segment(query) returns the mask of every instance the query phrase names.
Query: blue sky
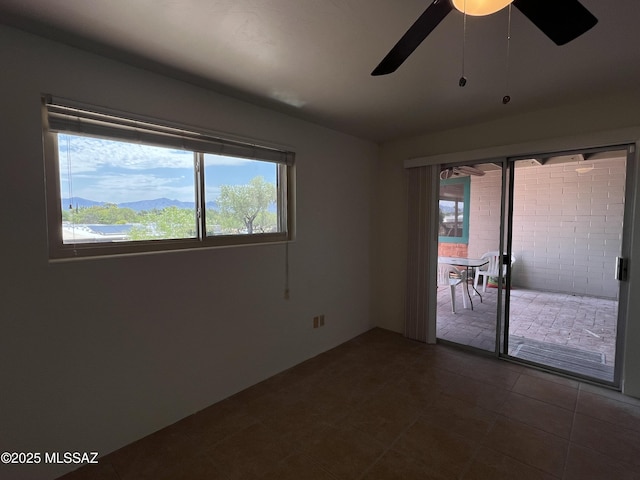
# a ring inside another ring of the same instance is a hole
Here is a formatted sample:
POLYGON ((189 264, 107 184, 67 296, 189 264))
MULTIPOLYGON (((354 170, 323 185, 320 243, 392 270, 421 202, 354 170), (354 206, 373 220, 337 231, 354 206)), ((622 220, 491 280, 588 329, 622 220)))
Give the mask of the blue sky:
MULTIPOLYGON (((119 203, 165 197, 182 201, 194 202, 194 191, 193 152, 74 135, 58 134, 61 198, 78 197, 102 202, 119 203)), ((270 182, 275 183, 276 164, 217 155, 207 154, 205 160, 206 200, 210 201, 216 198, 221 185, 247 184, 251 178, 260 175, 270 182)))

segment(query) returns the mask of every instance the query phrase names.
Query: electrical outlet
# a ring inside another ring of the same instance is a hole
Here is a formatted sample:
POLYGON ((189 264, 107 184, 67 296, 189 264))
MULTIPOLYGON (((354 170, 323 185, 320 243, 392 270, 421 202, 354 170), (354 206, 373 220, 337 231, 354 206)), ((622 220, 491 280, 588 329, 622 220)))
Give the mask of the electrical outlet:
POLYGON ((319 317, 317 316, 313 318, 313 328, 318 328, 319 324, 319 317))
POLYGON ((319 324, 321 327, 324 326, 325 322, 325 318, 324 314, 323 314, 319 316, 319 324))

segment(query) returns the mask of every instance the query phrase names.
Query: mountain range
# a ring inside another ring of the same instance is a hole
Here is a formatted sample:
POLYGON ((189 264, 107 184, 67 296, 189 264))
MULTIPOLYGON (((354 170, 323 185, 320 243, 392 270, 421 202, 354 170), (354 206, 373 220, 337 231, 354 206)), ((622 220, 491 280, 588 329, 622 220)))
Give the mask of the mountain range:
MULTIPOLYGON (((173 206, 182 209, 195 209, 195 202, 185 202, 177 200, 165 198, 164 197, 155 199, 130 202, 126 202, 115 204, 120 208, 129 208, 137 212, 142 211, 161 210, 165 208, 173 206)), ((101 202, 74 196, 70 202, 70 198, 62 198, 61 202, 63 209, 68 209, 70 204, 75 208, 86 208, 96 206, 103 206, 109 202, 101 202)), ((217 209, 217 205, 215 201, 206 202, 206 207, 212 209, 217 209)))

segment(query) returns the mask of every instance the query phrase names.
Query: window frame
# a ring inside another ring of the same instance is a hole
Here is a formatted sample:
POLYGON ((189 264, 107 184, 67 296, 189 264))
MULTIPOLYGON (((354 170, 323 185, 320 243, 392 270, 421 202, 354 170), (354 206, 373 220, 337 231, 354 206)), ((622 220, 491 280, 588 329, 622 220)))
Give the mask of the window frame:
MULTIPOLYGON (((463 184, 463 203, 465 207, 462 225, 463 234, 459 237, 443 236, 439 235, 437 240, 441 243, 468 244, 469 242, 469 219, 470 197, 470 186, 471 180, 469 176, 462 176, 462 177, 443 179, 440 180, 440 186, 446 185, 463 184)), ((438 210, 439 208, 439 204, 442 199, 438 198, 438 210)))
POLYGON ((295 153, 287 149, 256 143, 176 124, 87 105, 64 99, 55 99, 49 95, 42 95, 42 111, 47 223, 49 254, 50 260, 136 254, 192 249, 288 242, 294 239, 294 197, 295 153), (204 147, 211 146, 197 150, 189 148, 181 148, 194 154, 195 198, 194 216, 196 221, 196 238, 121 241, 117 242, 64 243, 62 228, 62 197, 58 151, 58 133, 65 133, 149 145, 159 144, 147 141, 97 134, 88 127, 89 133, 82 130, 83 113, 90 122, 93 114, 102 118, 101 122, 107 124, 110 119, 122 122, 125 133, 150 126, 150 139, 167 131, 169 136, 185 138, 184 144, 204 147), (206 207, 204 171, 204 154, 220 154, 275 164, 277 169, 276 202, 278 213, 278 232, 243 234, 206 235, 206 207), (78 117, 78 127, 52 118, 57 107, 76 113, 78 117), (54 129, 50 123, 57 123, 54 129), (242 154, 249 151, 251 156, 242 154))

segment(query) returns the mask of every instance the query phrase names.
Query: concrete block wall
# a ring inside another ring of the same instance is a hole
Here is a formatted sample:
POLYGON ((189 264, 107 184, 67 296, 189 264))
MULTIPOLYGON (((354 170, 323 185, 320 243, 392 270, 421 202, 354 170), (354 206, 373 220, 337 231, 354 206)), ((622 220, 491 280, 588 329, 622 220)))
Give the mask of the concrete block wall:
POLYGON ((563 292, 609 298, 617 298, 619 284, 613 277, 615 257, 620 254, 623 216, 626 163, 624 159, 594 161, 595 169, 585 174, 576 173, 577 163, 515 168, 513 253, 518 257, 513 273, 513 286, 563 292))
POLYGON ((478 258, 488 251, 494 251, 499 249, 501 214, 501 188, 502 170, 487 171, 484 176, 471 176, 470 191, 469 243, 468 248, 469 257, 478 258))

